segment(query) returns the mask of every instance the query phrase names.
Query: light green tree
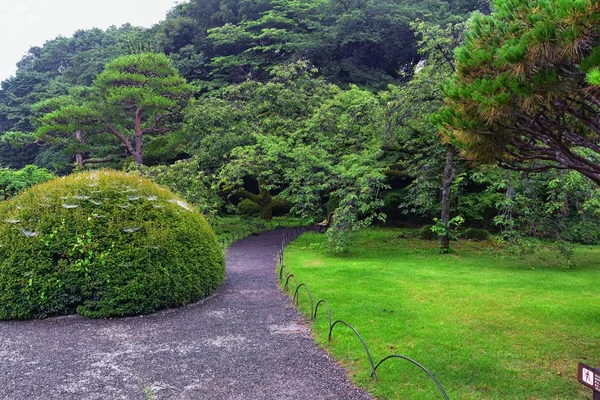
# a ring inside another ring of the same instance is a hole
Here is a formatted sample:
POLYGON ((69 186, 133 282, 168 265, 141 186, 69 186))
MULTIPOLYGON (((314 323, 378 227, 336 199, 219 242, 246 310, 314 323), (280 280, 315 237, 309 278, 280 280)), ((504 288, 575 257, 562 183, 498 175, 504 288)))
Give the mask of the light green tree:
POLYGON ((249 81, 226 91, 221 101, 221 106, 225 104, 232 111, 227 113, 215 113, 232 122, 228 130, 239 134, 233 137, 228 134, 221 135, 220 125, 211 128, 209 134, 219 146, 211 145, 207 147, 221 152, 230 148, 220 157, 225 162, 219 173, 222 188, 230 193, 250 199, 259 205, 261 217, 270 219, 272 214, 272 191, 282 189, 286 180, 285 172, 293 163, 289 156, 292 138, 302 129, 307 120, 338 88, 315 76, 316 70, 307 61, 301 60, 293 63, 275 67, 271 73, 271 80, 265 83, 249 81), (258 193, 250 192, 243 187, 243 178, 253 178, 258 183, 258 193), (215 138, 215 132, 219 137, 215 138))

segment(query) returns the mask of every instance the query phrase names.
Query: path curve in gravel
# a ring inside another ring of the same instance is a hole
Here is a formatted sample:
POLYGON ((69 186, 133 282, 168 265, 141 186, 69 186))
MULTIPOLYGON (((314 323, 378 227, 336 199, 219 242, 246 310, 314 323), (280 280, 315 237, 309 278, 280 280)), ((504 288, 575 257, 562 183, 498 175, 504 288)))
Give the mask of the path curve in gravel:
POLYGON ((202 302, 145 316, 103 320, 93 320, 77 316, 54 318, 45 320, 0 322, 0 399, 225 399, 229 400, 290 399, 371 399, 369 395, 353 386, 346 377, 345 371, 334 363, 313 341, 303 319, 292 306, 290 299, 278 289, 275 270, 277 256, 285 230, 281 229, 246 238, 232 245, 227 252, 227 280, 214 296, 202 302))

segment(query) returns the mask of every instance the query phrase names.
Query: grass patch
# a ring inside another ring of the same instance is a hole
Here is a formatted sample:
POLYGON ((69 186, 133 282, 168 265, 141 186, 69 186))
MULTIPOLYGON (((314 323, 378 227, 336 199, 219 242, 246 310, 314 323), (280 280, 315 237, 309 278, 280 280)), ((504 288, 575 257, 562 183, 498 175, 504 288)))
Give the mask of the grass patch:
MULTIPOLYGON (((505 257, 502 249, 490 242, 460 242, 454 245, 454 253, 439 255, 436 242, 408 239, 397 230, 369 229, 359 234, 349 253, 342 256, 331 254, 323 247, 325 236, 313 233, 305 234, 289 245, 285 254, 285 264, 301 283, 307 283, 316 300, 326 299, 331 307, 333 319, 342 319, 352 324, 366 340, 376 362, 387 355, 395 353, 411 357, 429 368, 442 384, 452 399, 588 399, 592 393, 576 381, 577 362, 583 362, 595 366, 600 364, 600 297, 598 289, 600 274, 600 246, 576 246, 574 260, 578 268, 564 269, 553 248, 543 246, 534 254, 517 257, 505 257)), ((321 308, 313 329, 317 341, 348 369, 354 381, 382 399, 441 399, 441 395, 425 374, 407 362, 391 359, 378 370, 379 383, 375 384, 369 378, 370 368, 360 343, 346 327, 336 326, 332 343, 327 342, 328 325, 325 310, 321 308)), ((308 314, 309 302, 305 291, 300 291, 300 308, 308 314)))

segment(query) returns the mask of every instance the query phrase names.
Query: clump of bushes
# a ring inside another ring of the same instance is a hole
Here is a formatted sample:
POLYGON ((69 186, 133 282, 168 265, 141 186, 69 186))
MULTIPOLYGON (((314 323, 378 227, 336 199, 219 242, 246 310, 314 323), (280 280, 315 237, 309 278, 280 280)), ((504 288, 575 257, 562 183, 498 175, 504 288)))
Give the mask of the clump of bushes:
POLYGON ((197 156, 184 160, 180 160, 170 165, 142 166, 132 163, 127 168, 128 172, 141 175, 150 179, 154 182, 169 189, 197 207, 209 221, 213 221, 218 217, 218 213, 223 205, 223 201, 218 195, 216 191, 212 189, 213 179, 203 171, 201 164, 197 156))
POLYGON ((461 238, 466 239, 477 241, 483 241, 490 240, 491 236, 488 231, 484 229, 474 228, 468 228, 461 234, 461 238))
MULTIPOLYGON (((289 214, 293 205, 291 202, 286 199, 279 196, 273 196, 271 200, 272 214, 274 216, 283 216, 289 214)), ((242 215, 249 216, 258 216, 260 213, 260 207, 258 203, 249 199, 242 199, 237 206, 237 213, 242 215)))
POLYGON ((0 168, 0 201, 5 200, 34 185, 40 183, 53 179, 55 176, 47 170, 43 168, 39 168, 33 165, 29 165, 20 170, 13 170, 4 168, 0 168))
POLYGON ((569 242, 587 244, 596 244, 600 243, 600 226, 596 220, 577 220, 569 222, 567 226, 568 228, 564 230, 563 238, 569 242))
POLYGON ((258 215, 260 211, 260 207, 257 203, 252 201, 248 199, 242 199, 237 206, 238 213, 242 215, 249 216, 256 216, 258 215))
POLYGON ((288 200, 282 197, 278 196, 274 196, 272 199, 272 210, 273 216, 283 216, 289 214, 293 206, 293 204, 288 200))
POLYGON ((224 280, 224 257, 215 235, 203 216, 194 208, 172 194, 169 190, 158 186, 146 179, 120 172, 104 170, 76 174, 34 186, 10 200, 0 203, 0 319, 27 319, 77 313, 91 317, 106 317, 139 314, 192 302, 210 295, 224 280))
POLYGON ((433 227, 430 225, 424 225, 418 232, 418 238, 424 240, 436 240, 438 237, 436 233, 430 229, 433 227))

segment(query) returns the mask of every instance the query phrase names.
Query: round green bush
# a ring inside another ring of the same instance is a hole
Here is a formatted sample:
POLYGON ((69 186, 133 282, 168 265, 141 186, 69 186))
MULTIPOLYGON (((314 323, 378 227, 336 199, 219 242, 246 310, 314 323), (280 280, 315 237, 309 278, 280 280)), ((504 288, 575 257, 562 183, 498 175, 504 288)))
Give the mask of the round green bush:
POLYGON ((238 212, 243 215, 250 216, 254 216, 258 215, 260 211, 260 207, 257 203, 252 201, 248 199, 244 199, 240 201, 240 202, 237 206, 238 212))
POLYGON ((91 317, 108 317, 147 313, 163 308, 179 306, 208 296, 223 282, 225 274, 223 253, 211 228, 200 213, 166 189, 140 177, 116 171, 103 170, 76 174, 34 186, 9 201, 0 203, 0 319, 28 319, 77 313, 91 317))
POLYGON ((477 241, 483 241, 490 240, 491 236, 487 230, 483 229, 473 228, 469 228, 464 231, 461 236, 462 238, 477 241))

